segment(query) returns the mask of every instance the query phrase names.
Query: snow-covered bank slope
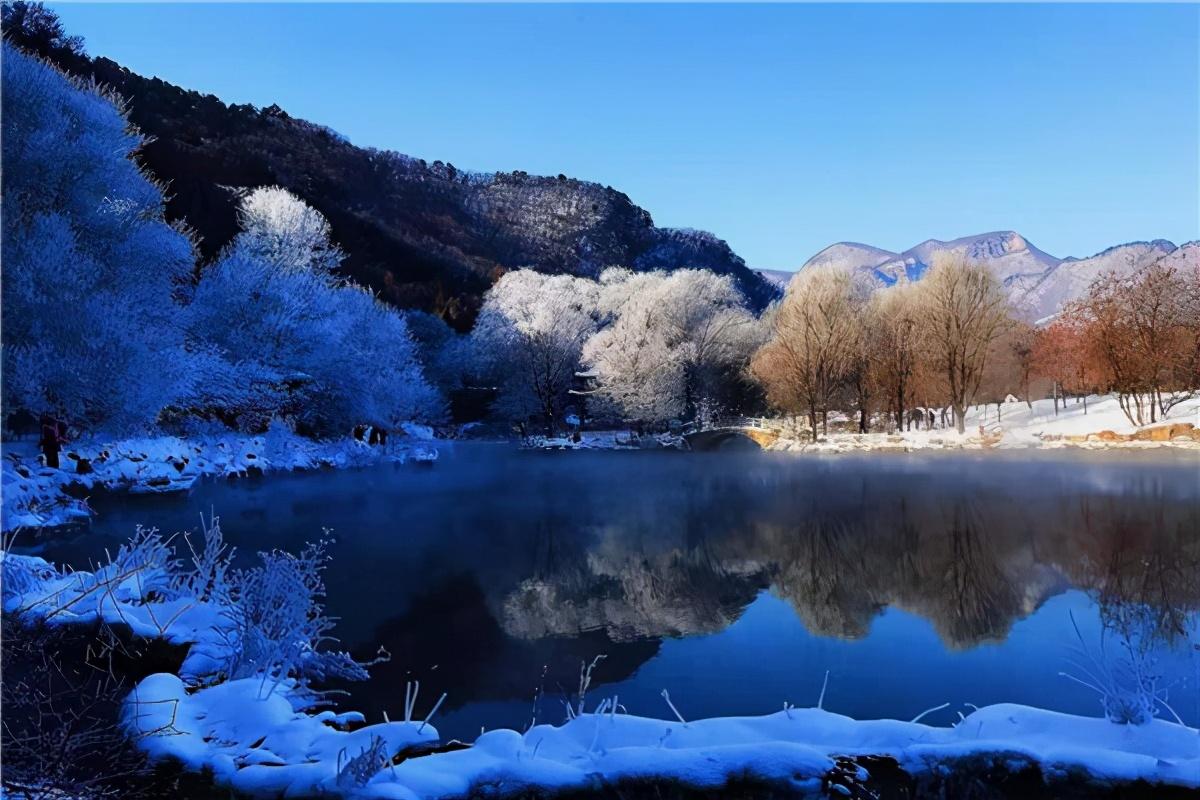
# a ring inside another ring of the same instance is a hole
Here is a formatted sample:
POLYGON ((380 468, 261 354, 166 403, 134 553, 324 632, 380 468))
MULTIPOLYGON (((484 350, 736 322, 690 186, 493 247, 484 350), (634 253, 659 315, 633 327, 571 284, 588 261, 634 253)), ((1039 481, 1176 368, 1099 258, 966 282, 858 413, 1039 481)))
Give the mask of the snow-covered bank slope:
POLYGON ((188 439, 161 437, 119 440, 90 439, 69 444, 61 455, 61 470, 41 466, 33 442, 5 443, 2 468, 3 496, 0 511, 0 529, 7 531, 22 527, 48 527, 80 521, 91 515, 85 497, 97 491, 140 493, 164 493, 187 490, 200 476, 238 476, 253 473, 364 466, 385 461, 431 461, 438 456, 427 429, 412 425, 410 436, 392 437, 387 445, 373 446, 352 438, 330 442, 317 442, 297 435, 282 427, 274 427, 262 436, 223 434, 188 439))
POLYGON ((1185 401, 1172 408, 1166 417, 1153 424, 1139 428, 1131 423, 1121 410, 1114 394, 1069 400, 1055 412, 1052 399, 1035 401, 1031 408, 1022 402, 973 406, 967 412, 966 433, 960 435, 952 428, 939 427, 929 430, 917 425, 913 430, 871 434, 833 433, 813 444, 806 436, 805 431, 787 421, 780 423, 782 434, 771 450, 833 453, 872 450, 914 451, 918 450, 1000 448, 1004 449, 1076 447, 1091 449, 1168 447, 1200 451, 1200 434, 1180 432, 1189 424, 1200 429, 1200 397, 1185 401), (1143 440, 1124 440, 1143 435, 1143 440), (1174 432, 1174 438, 1165 435, 1174 432))
POLYGON ((158 757, 175 757, 192 767, 212 766, 219 782, 255 794, 299 796, 318 788, 352 797, 421 800, 475 796, 503 797, 525 792, 603 789, 623 780, 672 780, 694 788, 720 788, 733 778, 781 784, 801 796, 829 797, 834 784, 849 787, 868 783, 869 771, 861 766, 850 774, 837 770, 837 756, 880 756, 894 758, 902 769, 916 777, 930 775, 971 757, 996 757, 1020 770, 1024 762, 1037 765, 1048 779, 1072 776, 1103 785, 1131 781, 1200 788, 1200 737, 1195 729, 1159 720, 1137 727, 1008 704, 978 708, 951 728, 888 720, 860 721, 818 709, 788 709, 769 716, 699 720, 685 723, 614 713, 603 702, 598 712, 583 714, 560 726, 541 725, 524 732, 497 730, 482 734, 471 748, 408 758, 393 766, 390 755, 420 736, 418 725, 398 723, 370 727, 387 748, 360 786, 336 780, 329 746, 312 730, 313 716, 296 725, 293 738, 282 735, 289 716, 286 703, 269 708, 245 688, 229 684, 189 696, 171 675, 155 675, 143 681, 129 701, 130 715, 144 706, 143 733, 168 726, 170 708, 176 710, 170 732, 146 737, 144 746, 158 757), (307 748, 304 767, 282 764, 300 742, 307 748), (235 702, 241 711, 230 720, 229 703, 235 702), (262 735, 269 737, 254 748, 248 745, 262 735))
POLYGON ((856 243, 844 242, 832 245, 813 256, 800 269, 832 266, 864 276, 873 285, 884 287, 903 282, 919 281, 940 254, 949 254, 980 262, 989 267, 1007 291, 1015 309, 1031 322, 1054 316, 1067 302, 1078 298, 1096 278, 1107 272, 1126 275, 1157 259, 1170 256, 1178 267, 1187 264, 1195 267, 1200 258, 1200 243, 1192 242, 1178 247, 1164 239, 1118 245, 1086 258, 1058 258, 1043 252, 1015 231, 1000 231, 946 241, 930 239, 901 253, 896 253, 856 243))

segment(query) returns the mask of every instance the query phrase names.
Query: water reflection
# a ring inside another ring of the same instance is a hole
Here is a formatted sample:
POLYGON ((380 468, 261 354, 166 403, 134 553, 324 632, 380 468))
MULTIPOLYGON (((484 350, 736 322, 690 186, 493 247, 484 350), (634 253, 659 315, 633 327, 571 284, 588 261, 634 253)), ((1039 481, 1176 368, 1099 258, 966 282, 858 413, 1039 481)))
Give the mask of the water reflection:
POLYGON ((217 509, 229 537, 244 553, 271 547, 297 548, 326 525, 340 538, 326 579, 343 641, 364 656, 383 643, 395 656, 366 687, 354 687, 354 703, 371 714, 398 709, 397 688, 412 676, 448 695, 442 732, 464 736, 495 725, 522 726, 535 713, 557 722, 562 698, 574 691, 580 661, 605 652, 595 678, 632 700, 645 695, 645 714, 664 681, 687 685, 695 713, 760 713, 778 708, 787 687, 837 669, 843 712, 867 716, 899 715, 939 703, 952 685, 974 702, 1012 700, 1095 714, 1093 699, 1063 687, 1059 677, 1073 611, 1088 636, 1137 622, 1154 642, 1184 654, 1169 664, 1185 696, 1181 713, 1200 719, 1200 702, 1184 639, 1195 636, 1200 594, 1200 498, 1196 461, 1079 458, 907 457, 809 459, 760 453, 530 455, 499 447, 459 445, 432 470, 386 469, 205 484, 187 499, 108 503, 91 533, 45 547, 47 557, 78 564, 146 522, 165 530, 194 528, 200 510, 217 509), (541 684, 544 706, 536 713, 531 700, 541 684))
POLYGON ((606 525, 572 551, 560 542, 556 558, 539 561, 532 574, 504 597, 503 618, 506 632, 521 639, 572 635, 601 628, 615 641, 641 637, 667 637, 713 632, 731 623, 762 587, 788 602, 811 633, 849 639, 867 636, 873 619, 887 606, 905 609, 929 620, 947 647, 964 648, 1004 638, 1014 621, 1035 612, 1047 598, 1071 586, 1094 591, 1104 607, 1127 602, 1151 605, 1163 637, 1179 636, 1200 602, 1200 517, 1195 501, 1171 501, 1164 494, 1097 496, 1077 492, 1053 498, 995 493, 911 493, 893 480, 861 481, 861 504, 848 505, 840 474, 816 474, 807 484, 805 493, 780 491, 764 502, 735 502, 725 485, 695 487, 700 499, 668 517, 657 534, 648 538, 638 526, 606 525), (735 506, 741 511, 735 519, 722 519, 721 510, 735 506))

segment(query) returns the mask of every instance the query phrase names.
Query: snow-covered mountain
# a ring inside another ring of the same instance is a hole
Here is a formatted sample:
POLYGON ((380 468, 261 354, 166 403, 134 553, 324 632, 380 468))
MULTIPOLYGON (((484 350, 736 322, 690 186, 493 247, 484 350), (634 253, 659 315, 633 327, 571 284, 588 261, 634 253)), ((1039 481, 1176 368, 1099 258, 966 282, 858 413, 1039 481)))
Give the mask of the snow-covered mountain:
POLYGON ((1065 303, 1082 295, 1097 277, 1108 272, 1115 272, 1122 275, 1131 273, 1139 268, 1179 249, 1173 243, 1163 240, 1156 240, 1149 242, 1137 242, 1115 246, 1088 258, 1064 260, 1021 296, 1024 307, 1029 309, 1035 320, 1055 314, 1065 303))
POLYGON ((1181 257, 1195 259, 1200 246, 1194 243, 1178 247, 1164 239, 1118 245, 1088 258, 1058 258, 1042 251, 1015 231, 1000 231, 946 241, 930 239, 898 254, 866 245, 848 242, 834 244, 811 257, 800 269, 831 266, 849 270, 864 276, 880 287, 920 280, 939 254, 947 253, 983 263, 993 270, 1021 314, 1031 320, 1043 320, 1056 314, 1067 302, 1080 296, 1096 277, 1111 271, 1127 274, 1156 259, 1186 251, 1181 257))

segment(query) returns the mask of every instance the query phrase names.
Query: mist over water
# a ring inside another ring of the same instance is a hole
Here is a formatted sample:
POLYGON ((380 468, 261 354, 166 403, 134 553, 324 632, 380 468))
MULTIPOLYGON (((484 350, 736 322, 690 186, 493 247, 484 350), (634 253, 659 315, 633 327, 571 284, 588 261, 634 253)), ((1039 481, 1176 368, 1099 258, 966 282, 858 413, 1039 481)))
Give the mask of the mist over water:
POLYGON ((328 603, 344 645, 364 658, 383 644, 394 657, 340 704, 376 718, 401 714, 405 680, 420 679, 426 709, 443 690, 450 694, 435 723, 445 737, 473 738, 482 728, 562 721, 564 699, 578 689, 580 662, 605 654, 594 671, 589 706, 616 693, 630 713, 667 717, 663 687, 686 717, 773 712, 785 702, 814 705, 827 669, 826 709, 854 716, 911 718, 931 705, 955 704, 927 720, 947 725, 967 703, 1020 702, 1073 713, 1100 715, 1096 695, 1060 676, 1075 638, 1072 614, 1087 645, 1113 647, 1136 608, 1140 635, 1150 639, 1173 707, 1190 725, 1200 723, 1200 622, 1200 470, 1194 458, 1160 454, 943 454, 816 458, 729 449, 713 453, 527 453, 505 445, 465 443, 447 446, 433 469, 401 466, 204 483, 186 497, 100 499, 90 531, 17 545, 61 563, 83 566, 132 534, 137 523, 169 532, 198 529, 200 515, 214 509, 242 558, 276 547, 294 550, 331 528, 337 543, 327 573, 328 603))

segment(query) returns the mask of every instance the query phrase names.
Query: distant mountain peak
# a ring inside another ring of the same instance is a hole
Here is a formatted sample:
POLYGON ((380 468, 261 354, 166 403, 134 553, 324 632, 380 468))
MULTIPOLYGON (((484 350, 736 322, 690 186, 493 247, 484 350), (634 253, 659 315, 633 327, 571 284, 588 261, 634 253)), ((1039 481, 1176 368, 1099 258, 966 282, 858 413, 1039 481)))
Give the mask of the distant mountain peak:
POLYGON ((867 278, 880 288, 906 282, 919 282, 939 254, 948 253, 986 264, 1006 288, 1015 307, 1032 321, 1052 318, 1066 303, 1080 296, 1097 277, 1111 271, 1126 273, 1179 250, 1173 243, 1160 239, 1116 245, 1087 258, 1058 258, 1041 250, 1015 230, 990 232, 948 240, 928 239, 900 253, 893 252, 854 242, 839 242, 815 254, 799 269, 834 266, 850 270, 867 278))

